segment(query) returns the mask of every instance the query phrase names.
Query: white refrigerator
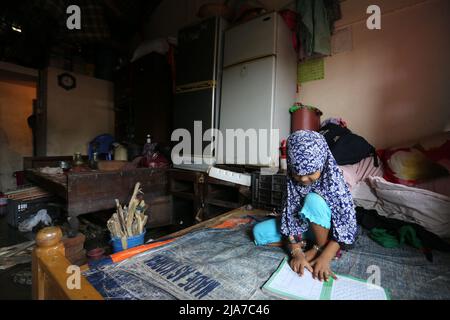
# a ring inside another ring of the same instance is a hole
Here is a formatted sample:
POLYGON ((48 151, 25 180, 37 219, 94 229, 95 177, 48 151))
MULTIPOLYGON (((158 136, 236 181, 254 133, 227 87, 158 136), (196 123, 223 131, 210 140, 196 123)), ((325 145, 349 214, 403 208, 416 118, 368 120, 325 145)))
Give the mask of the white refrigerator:
POLYGON ((222 137, 217 139, 217 164, 251 165, 265 167, 279 167, 279 148, 281 140, 286 139, 290 132, 290 118, 289 109, 295 103, 297 87, 297 56, 292 43, 292 33, 278 13, 273 12, 254 19, 226 30, 225 35, 221 106, 219 126, 222 137))

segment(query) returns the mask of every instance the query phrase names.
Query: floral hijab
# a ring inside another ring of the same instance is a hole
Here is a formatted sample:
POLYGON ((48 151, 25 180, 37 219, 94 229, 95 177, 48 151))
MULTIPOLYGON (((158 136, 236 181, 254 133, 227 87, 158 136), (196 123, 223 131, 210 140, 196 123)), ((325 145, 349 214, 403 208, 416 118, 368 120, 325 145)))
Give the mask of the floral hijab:
POLYGON ((331 225, 332 239, 342 245, 351 245, 354 243, 357 231, 356 215, 352 198, 349 189, 337 164, 323 136, 317 132, 309 131, 297 131, 290 136, 288 140, 288 174, 287 197, 281 220, 281 233, 286 236, 299 235, 307 231, 309 227, 308 221, 302 219, 299 213, 303 205, 304 198, 311 192, 319 194, 326 202, 330 208, 332 213, 331 225), (309 175, 318 171, 322 172, 320 178, 312 184, 306 186, 299 183, 292 178, 292 175, 309 175))

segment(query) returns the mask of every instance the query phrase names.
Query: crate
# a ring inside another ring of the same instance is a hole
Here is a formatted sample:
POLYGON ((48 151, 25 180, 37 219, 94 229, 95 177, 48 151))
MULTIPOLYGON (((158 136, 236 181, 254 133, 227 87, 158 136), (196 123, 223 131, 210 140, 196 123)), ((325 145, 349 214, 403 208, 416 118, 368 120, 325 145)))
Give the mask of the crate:
POLYGON ((43 197, 28 199, 8 199, 7 212, 6 219, 8 224, 14 227, 18 227, 19 224, 25 220, 30 217, 38 211, 42 209, 46 209, 48 214, 53 218, 61 215, 61 207, 58 203, 58 199, 53 196, 47 196, 43 197))
POLYGON ((283 210, 284 200, 287 195, 287 176, 284 174, 266 175, 262 175, 259 173, 252 173, 252 206, 255 208, 262 209, 270 211, 274 211, 280 214, 283 210))

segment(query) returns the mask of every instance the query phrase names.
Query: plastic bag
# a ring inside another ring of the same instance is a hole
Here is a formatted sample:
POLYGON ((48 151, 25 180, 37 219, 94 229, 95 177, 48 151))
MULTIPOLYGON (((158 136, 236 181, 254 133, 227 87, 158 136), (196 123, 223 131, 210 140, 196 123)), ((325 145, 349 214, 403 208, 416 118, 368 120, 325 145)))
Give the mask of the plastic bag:
POLYGON ((43 209, 38 211, 35 215, 25 220, 19 224, 18 228, 20 232, 31 232, 33 228, 39 224, 41 222, 47 226, 51 225, 52 221, 51 217, 48 214, 46 209, 43 209))
POLYGON ((146 141, 149 141, 145 144, 143 153, 143 157, 141 161, 141 165, 142 167, 151 168, 165 168, 169 167, 169 162, 164 155, 160 153, 157 149, 158 149, 158 144, 156 143, 152 143, 151 144, 149 140, 146 141))
POLYGON ((131 62, 133 62, 141 58, 150 53, 155 52, 164 55, 169 51, 169 44, 166 38, 160 38, 156 39, 147 41, 141 43, 135 51, 132 60, 131 58, 131 62))

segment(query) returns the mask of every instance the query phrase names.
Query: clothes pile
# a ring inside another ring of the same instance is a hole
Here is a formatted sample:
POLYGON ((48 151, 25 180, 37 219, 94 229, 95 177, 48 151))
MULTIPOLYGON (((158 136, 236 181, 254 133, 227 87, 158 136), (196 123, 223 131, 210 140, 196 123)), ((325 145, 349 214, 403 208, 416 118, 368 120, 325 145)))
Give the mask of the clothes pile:
POLYGON ((370 238, 385 248, 397 248, 406 244, 422 251, 428 261, 432 262, 433 260, 432 250, 436 250, 446 252, 450 252, 450 244, 446 242, 433 233, 428 231, 420 225, 412 223, 407 223, 400 220, 384 217, 378 214, 377 210, 367 210, 361 207, 356 208, 358 222, 361 226, 370 231, 369 236, 370 238))
POLYGON ((358 223, 370 232, 370 238, 382 246, 391 248, 409 245, 421 250, 429 261, 433 261, 431 250, 450 251, 450 244, 442 239, 450 239, 450 191, 449 185, 450 173, 449 158, 450 134, 446 133, 423 139, 408 146, 377 150, 364 138, 355 134, 349 129, 345 120, 340 118, 331 118, 322 122, 320 132, 324 135, 332 153, 340 167, 351 192, 354 203, 357 208, 358 223))
POLYGON ((321 123, 319 132, 324 136, 332 154, 343 173, 345 180, 351 191, 359 182, 369 177, 383 176, 384 172, 379 160, 375 147, 370 144, 365 138, 354 133, 349 129, 346 121, 341 118, 328 118, 321 123))
POLYGON ((340 120, 340 124, 336 124, 331 121, 326 123, 325 125, 321 127, 320 132, 325 138, 330 149, 338 165, 346 165, 355 164, 363 160, 368 157, 373 157, 375 167, 379 167, 378 160, 375 148, 364 138, 354 133, 345 126, 341 125, 346 123, 340 120))

